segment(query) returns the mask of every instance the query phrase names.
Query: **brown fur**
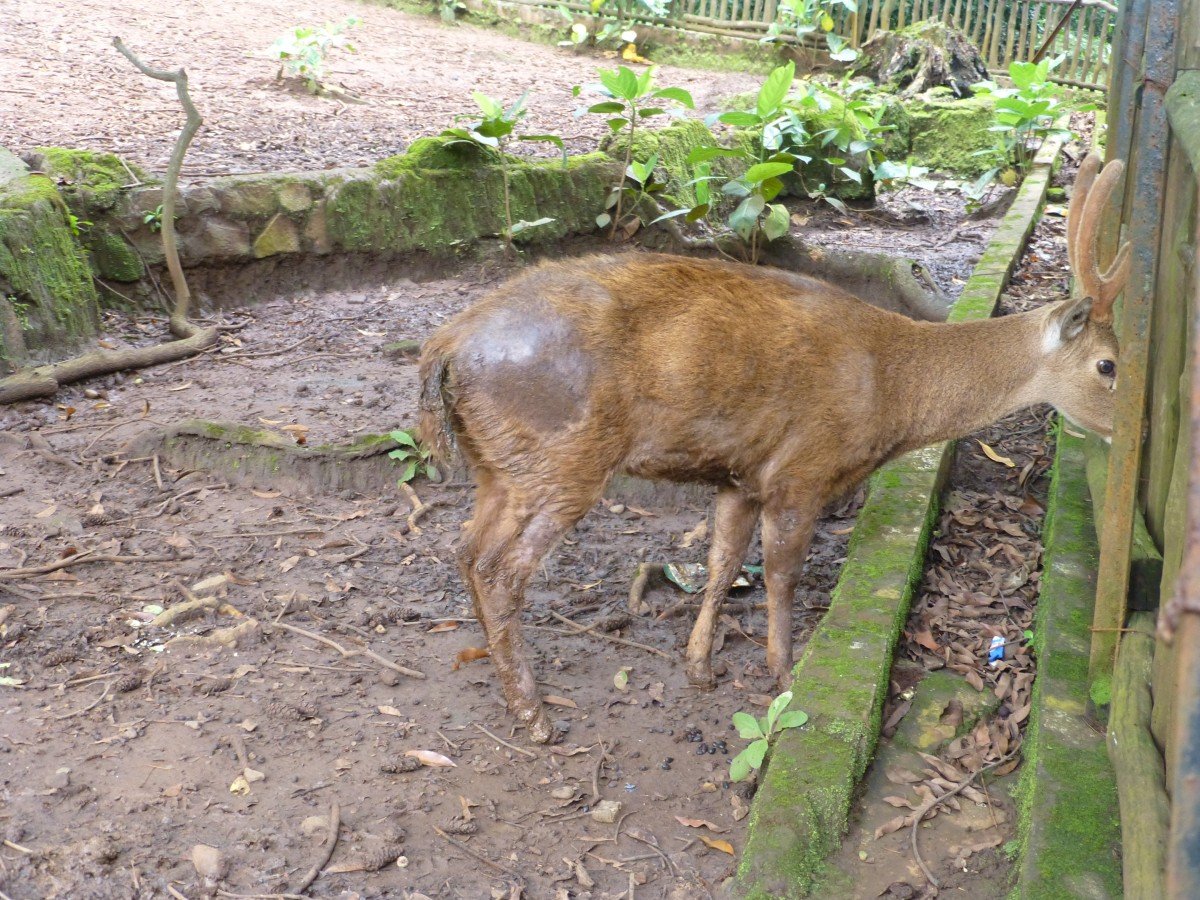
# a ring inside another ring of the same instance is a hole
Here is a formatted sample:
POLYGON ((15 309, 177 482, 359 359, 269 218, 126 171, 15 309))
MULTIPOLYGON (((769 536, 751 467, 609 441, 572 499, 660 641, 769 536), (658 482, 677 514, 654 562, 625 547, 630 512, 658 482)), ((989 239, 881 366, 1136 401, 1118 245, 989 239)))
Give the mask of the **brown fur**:
POLYGON ((782 679, 791 667, 791 603, 815 523, 824 505, 897 454, 970 432, 1026 405, 1049 401, 1082 424, 1106 434, 1111 428, 1113 379, 1097 372, 1097 360, 1117 358, 1112 327, 1089 319, 1093 301, 1087 298, 1005 318, 949 325, 917 322, 868 304, 827 283, 785 272, 662 255, 627 255, 548 263, 521 275, 439 329, 425 346, 421 363, 421 435, 443 455, 455 438, 478 483, 475 512, 460 549, 460 563, 509 705, 537 742, 553 737, 522 642, 519 621, 525 584, 544 555, 597 501, 614 471, 719 487, 705 598, 687 650, 687 673, 694 684, 712 686, 711 647, 720 604, 742 562, 756 522, 761 516, 768 601, 768 665, 782 679))

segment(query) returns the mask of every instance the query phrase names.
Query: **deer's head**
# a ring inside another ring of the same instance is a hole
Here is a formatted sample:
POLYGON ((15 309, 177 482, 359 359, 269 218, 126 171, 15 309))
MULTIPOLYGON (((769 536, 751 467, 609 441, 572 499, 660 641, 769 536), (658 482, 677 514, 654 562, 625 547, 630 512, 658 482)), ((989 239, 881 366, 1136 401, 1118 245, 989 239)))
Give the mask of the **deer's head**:
POLYGON ((1113 326, 1113 305, 1129 277, 1131 259, 1129 243, 1122 245, 1111 265, 1102 273, 1097 260, 1097 237, 1104 208, 1123 172, 1123 162, 1114 160, 1102 169, 1100 157, 1092 152, 1080 166, 1068 215, 1068 253, 1072 271, 1080 284, 1082 296, 1050 306, 1043 326, 1042 351, 1045 356, 1040 377, 1045 379, 1045 395, 1067 418, 1108 438, 1112 431, 1114 395, 1118 369, 1118 345, 1113 326))

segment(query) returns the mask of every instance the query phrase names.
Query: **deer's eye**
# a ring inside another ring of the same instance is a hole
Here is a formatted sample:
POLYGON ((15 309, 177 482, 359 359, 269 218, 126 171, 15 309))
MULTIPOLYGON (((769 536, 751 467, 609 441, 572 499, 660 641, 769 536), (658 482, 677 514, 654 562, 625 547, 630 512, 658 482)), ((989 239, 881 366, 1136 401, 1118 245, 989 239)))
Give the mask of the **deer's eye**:
POLYGON ((1115 374, 1116 366, 1112 360, 1102 359, 1095 364, 1100 374, 1106 376, 1112 376, 1115 374))

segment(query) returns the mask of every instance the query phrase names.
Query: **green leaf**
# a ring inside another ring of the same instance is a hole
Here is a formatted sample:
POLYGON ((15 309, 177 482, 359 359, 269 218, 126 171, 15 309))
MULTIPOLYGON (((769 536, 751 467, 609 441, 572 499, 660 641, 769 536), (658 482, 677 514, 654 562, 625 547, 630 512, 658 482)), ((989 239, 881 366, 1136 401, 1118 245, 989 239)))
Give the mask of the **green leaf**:
POLYGON ((536 220, 530 221, 521 220, 513 224, 511 232, 514 236, 519 233, 536 227, 554 222, 556 219, 549 217, 543 217, 536 220))
POLYGON ((597 227, 603 228, 609 225, 612 220, 611 215, 606 212, 597 216, 595 220, 597 227))
POLYGON ((686 217, 687 222, 692 223, 704 218, 708 213, 711 205, 707 202, 703 202, 691 208, 686 217))
POLYGON ((767 179, 760 184, 760 191, 765 201, 769 202, 776 198, 782 190, 784 186, 783 182, 778 178, 773 177, 767 179))
POLYGON ((673 100, 690 109, 694 109, 694 102, 692 96, 687 90, 677 87, 665 87, 655 91, 650 95, 655 98, 673 100))
POLYGON ((845 166, 839 167, 839 171, 848 178, 860 184, 862 183, 862 175, 857 171, 845 166))
POLYGON ((608 120, 607 124, 613 134, 620 131, 628 124, 628 120, 622 117, 619 117, 608 120))
POLYGON ((639 121, 643 119, 665 114, 666 110, 661 108, 653 107, 648 108, 639 108, 637 112, 639 121))
POLYGON ((621 66, 615 71, 611 70, 598 70, 598 76, 603 86, 616 98, 626 100, 633 100, 639 95, 638 86, 638 77, 629 67, 621 66))
POLYGON ((742 111, 729 111, 718 116, 717 121, 721 123, 740 128, 758 126, 762 121, 761 117, 753 113, 742 111))
POLYGON ((787 209, 781 204, 772 204, 769 208, 769 213, 763 225, 763 232, 769 242, 785 234, 789 231, 790 221, 787 209))
POLYGON ((766 162, 751 166, 742 177, 749 183, 754 184, 761 182, 769 178, 780 176, 792 170, 792 164, 780 162, 766 162))
POLYGON ((586 111, 590 113, 604 114, 619 113, 624 111, 625 106, 622 102, 615 101, 606 101, 592 105, 586 111))
POLYGON ((681 208, 669 211, 658 216, 649 223, 652 225, 658 222, 690 214, 691 210, 687 208, 681 208))
POLYGON ((744 240, 748 240, 757 224, 757 220, 765 205, 762 195, 752 194, 744 199, 729 217, 728 223, 730 228, 744 240))
POLYGON ((473 91, 472 95, 484 116, 488 118, 493 118, 503 116, 503 107, 499 102, 487 95, 477 91, 473 91))
POLYGON ((747 755, 744 750, 731 760, 730 769, 730 780, 734 782, 739 782, 744 780, 751 774, 752 768, 747 759, 747 755))
POLYGON ((752 768, 756 769, 760 768, 769 746, 767 739, 761 739, 755 741, 749 745, 743 753, 746 757, 747 761, 752 768))
POLYGON ((777 723, 779 731, 802 726, 807 723, 809 717, 807 713, 801 710, 792 710, 783 713, 779 718, 777 723))
POLYGON ((773 116, 776 112, 790 89, 794 79, 795 64, 792 60, 786 64, 775 68, 767 77, 759 92, 757 99, 757 110, 758 116, 765 119, 773 116))
POLYGON ((411 433, 405 430, 395 430, 389 433, 389 437, 396 442, 416 449, 418 445, 411 433))
POLYGON ((749 740, 758 739, 765 736, 760 729, 756 718, 748 713, 738 712, 733 715, 732 719, 732 723, 737 730, 740 738, 749 740))
POLYGON ((768 728, 767 733, 773 732, 775 722, 779 715, 791 702, 793 695, 790 690, 782 693, 773 700, 768 708, 767 717, 768 728))
POLYGON ((410 460, 403 473, 399 478, 399 483, 406 483, 412 480, 415 475, 419 460, 415 458, 410 460))

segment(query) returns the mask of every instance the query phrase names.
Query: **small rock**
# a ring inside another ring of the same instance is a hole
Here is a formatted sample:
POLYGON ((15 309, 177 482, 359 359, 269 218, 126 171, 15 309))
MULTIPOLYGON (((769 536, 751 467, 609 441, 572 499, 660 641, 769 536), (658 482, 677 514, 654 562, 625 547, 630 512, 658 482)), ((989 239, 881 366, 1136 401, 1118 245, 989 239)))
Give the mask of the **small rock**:
POLYGON ((554 799, 563 800, 569 800, 575 796, 575 790, 571 786, 563 785, 551 791, 551 795, 554 799))
POLYGON ((626 505, 617 503, 609 507, 609 511, 614 514, 622 514, 626 509, 626 505))
POLYGON ((300 829, 303 834, 310 836, 319 831, 328 831, 329 827, 329 820, 327 816, 314 815, 305 818, 301 824, 300 829))
POLYGON ((219 849, 206 845, 198 844, 193 847, 191 857, 193 865, 198 873, 207 880, 214 882, 219 881, 224 875, 227 868, 227 860, 219 849))
POLYGON ((615 822, 623 806, 622 802, 609 800, 604 800, 599 802, 591 812, 591 818, 595 821, 602 824, 611 824, 615 822))

